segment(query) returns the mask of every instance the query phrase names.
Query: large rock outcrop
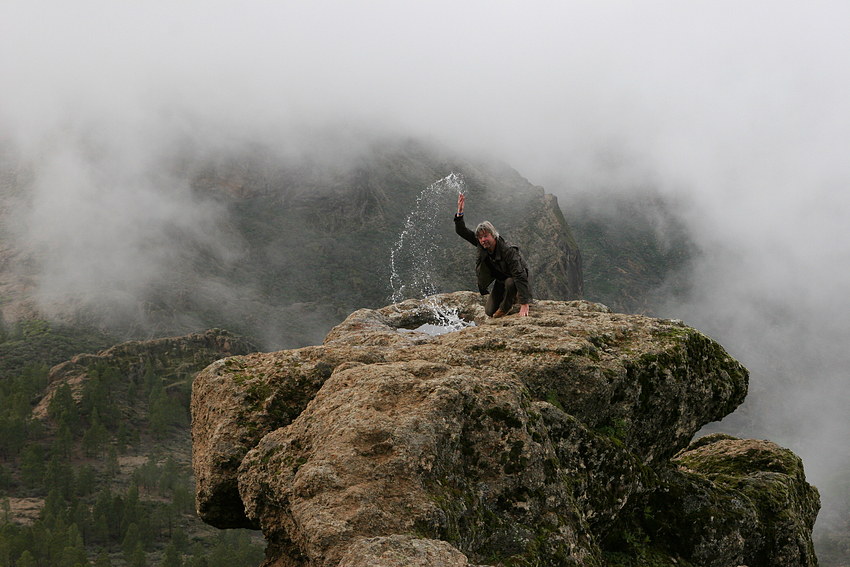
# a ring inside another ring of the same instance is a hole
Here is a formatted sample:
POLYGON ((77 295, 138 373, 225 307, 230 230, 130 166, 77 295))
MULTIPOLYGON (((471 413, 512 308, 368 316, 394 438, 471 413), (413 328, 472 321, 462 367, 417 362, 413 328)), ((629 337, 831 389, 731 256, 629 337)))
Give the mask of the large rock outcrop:
POLYGON ((587 302, 538 301, 527 318, 486 319, 478 294, 459 292, 372 310, 358 310, 330 332, 323 345, 273 353, 239 356, 217 361, 196 376, 192 399, 194 463, 199 516, 213 526, 261 528, 268 541, 267 566, 442 565, 621 565, 632 564, 725 566, 816 565, 810 535, 818 507, 817 491, 806 483, 798 457, 770 443, 714 437, 688 445, 699 428, 732 412, 746 397, 748 372, 713 340, 680 322, 613 313, 604 306, 587 302), (436 337, 409 330, 437 320, 435 305, 477 325, 436 337))

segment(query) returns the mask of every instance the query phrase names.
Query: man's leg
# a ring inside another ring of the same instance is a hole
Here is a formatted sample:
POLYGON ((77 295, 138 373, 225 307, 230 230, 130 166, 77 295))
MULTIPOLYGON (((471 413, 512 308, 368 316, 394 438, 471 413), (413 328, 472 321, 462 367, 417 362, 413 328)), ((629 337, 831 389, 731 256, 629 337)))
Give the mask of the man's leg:
POLYGON ((517 300, 517 289, 513 279, 509 278, 504 281, 504 291, 502 300, 499 306, 499 310, 501 310, 503 314, 507 314, 517 300))
POLYGON ((504 298, 505 292, 505 287, 503 282, 496 281, 491 292, 487 297, 485 305, 485 314, 492 317, 497 311, 504 298))

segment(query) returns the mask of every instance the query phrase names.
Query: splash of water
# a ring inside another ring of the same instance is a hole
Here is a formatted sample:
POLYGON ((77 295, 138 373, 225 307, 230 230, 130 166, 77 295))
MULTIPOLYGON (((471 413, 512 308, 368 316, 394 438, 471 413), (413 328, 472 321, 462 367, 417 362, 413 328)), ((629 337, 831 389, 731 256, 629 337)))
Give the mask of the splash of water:
POLYGON ((422 298, 438 293, 438 288, 433 278, 435 252, 441 243, 437 226, 446 222, 441 208, 450 194, 463 194, 465 190, 463 178, 458 174, 452 173, 433 183, 423 190, 417 199, 414 207, 405 220, 404 227, 390 254, 390 284, 392 291, 392 302, 397 303, 405 299, 422 298))
POLYGON ((426 299, 426 304, 433 312, 435 316, 435 323, 422 325, 417 330, 433 335, 437 335, 457 331, 470 326, 475 326, 475 323, 467 321, 461 318, 456 307, 448 307, 437 304, 432 297, 426 299))
POLYGON ((390 254, 390 285, 392 290, 391 303, 398 303, 406 299, 427 299, 426 304, 434 313, 436 323, 421 326, 419 330, 432 334, 439 334, 458 330, 471 325, 459 316, 456 308, 448 308, 440 305, 432 298, 439 290, 433 276, 436 272, 435 267, 435 253, 442 243, 438 227, 446 221, 443 207, 449 196, 464 194, 466 188, 462 175, 452 173, 425 188, 418 197, 414 207, 405 220, 403 229, 390 254))

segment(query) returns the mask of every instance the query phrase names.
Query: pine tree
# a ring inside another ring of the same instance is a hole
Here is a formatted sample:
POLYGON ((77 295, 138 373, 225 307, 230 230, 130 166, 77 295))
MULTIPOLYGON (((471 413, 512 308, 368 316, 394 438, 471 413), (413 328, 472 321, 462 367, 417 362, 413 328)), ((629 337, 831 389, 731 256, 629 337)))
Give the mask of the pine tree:
POLYGON ((93 530, 93 540, 106 547, 109 543, 109 526, 107 518, 105 514, 101 514, 95 517, 95 522, 93 530))
POLYGON ((98 409, 93 409, 91 415, 91 425, 82 438, 82 445, 87 455, 94 456, 98 454, 103 454, 106 445, 109 439, 109 434, 106 428, 100 421, 98 409))
POLYGON ((165 549, 162 564, 161 562, 161 567, 183 567, 183 563, 182 558, 174 543, 170 543, 165 549))
POLYGON ((14 418, 0 418, 0 453, 5 457, 17 457, 26 445, 26 425, 23 420, 14 418))
POLYGON ((111 561, 108 553, 106 549, 101 549, 101 550, 96 559, 92 567, 112 567, 111 561))
POLYGON ((54 454, 48 464, 43 476, 43 485, 46 490, 57 489, 65 500, 69 500, 74 495, 75 487, 75 482, 73 470, 67 461, 54 454))
POLYGON ((114 446, 110 446, 107 452, 106 473, 110 478, 115 478, 120 472, 120 465, 116 449, 114 446))
POLYGON ((72 515, 72 520, 79 529, 84 545, 92 544, 93 520, 88 505, 77 499, 74 511, 72 515))
POLYGON ((136 551, 141 542, 140 537, 139 528, 136 523, 131 523, 128 528, 121 544, 122 551, 124 555, 126 563, 129 565, 133 563, 136 551))
POLYGON ((48 416, 56 421, 65 420, 73 431, 78 427, 79 421, 79 412, 70 386, 66 380, 62 385, 57 388, 52 396, 47 409, 48 416), (67 413, 67 417, 62 414, 67 413))
POLYGON ((197 556, 192 558, 189 563, 188 562, 189 567, 210 567, 209 561, 205 555, 200 555, 202 556, 197 556))
POLYGON ((178 551, 182 554, 187 552, 189 547, 189 541, 188 537, 186 533, 182 528, 178 526, 174 530, 172 538, 172 542, 178 551))
POLYGON ((151 359, 147 359, 145 366, 145 372, 143 380, 143 386, 146 394, 150 395, 151 391, 158 382, 161 387, 161 380, 157 379, 153 366, 151 359))
POLYGON ((126 424, 122 421, 119 425, 116 436, 116 448, 119 454, 124 455, 127 451, 127 445, 129 441, 129 432, 126 424))
POLYGON ((144 514, 144 511, 140 501, 138 488, 135 481, 131 481, 130 486, 126 494, 124 505, 123 523, 128 524, 138 523, 138 522, 144 514))
POLYGON ((38 567, 38 563, 32 555, 29 550, 24 550, 21 554, 16 563, 16 567, 38 567))
POLYGON ((143 544, 139 543, 133 553, 132 561, 128 564, 132 567, 147 567, 147 561, 145 552, 143 544))
POLYGON ((31 444, 24 450, 20 467, 20 473, 21 479, 28 488, 32 488, 41 483, 44 475, 44 455, 41 445, 37 444, 31 444))
POLYGON ((186 484, 182 484, 174 488, 172 499, 172 503, 177 511, 181 514, 195 514, 195 501, 193 492, 186 484))
POLYGON ((91 464, 86 464, 79 468, 76 475, 76 495, 82 497, 90 495, 94 492, 96 481, 96 477, 94 469, 91 464))
POLYGON ((70 460, 73 446, 73 435, 67 423, 62 422, 57 429, 52 448, 52 453, 62 459, 70 460))
POLYGON ((8 468, 0 464, 0 489, 9 489, 13 487, 14 482, 12 474, 8 468))
POLYGON ((60 565, 63 567, 75 567, 79 566, 84 567, 90 565, 87 556, 83 542, 76 524, 72 524, 67 531, 66 539, 67 543, 62 552, 62 559, 60 565))

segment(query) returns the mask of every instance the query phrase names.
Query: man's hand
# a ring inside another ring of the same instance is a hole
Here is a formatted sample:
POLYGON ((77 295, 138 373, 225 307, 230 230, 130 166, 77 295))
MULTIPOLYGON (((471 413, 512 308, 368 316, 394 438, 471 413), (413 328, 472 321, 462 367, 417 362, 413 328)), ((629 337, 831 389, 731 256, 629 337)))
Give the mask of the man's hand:
POLYGON ((459 215, 463 214, 464 204, 465 198, 464 194, 460 193, 458 199, 458 209, 457 214, 459 215))
POLYGON ((519 316, 528 316, 529 314, 529 304, 522 304, 520 307, 519 316))

